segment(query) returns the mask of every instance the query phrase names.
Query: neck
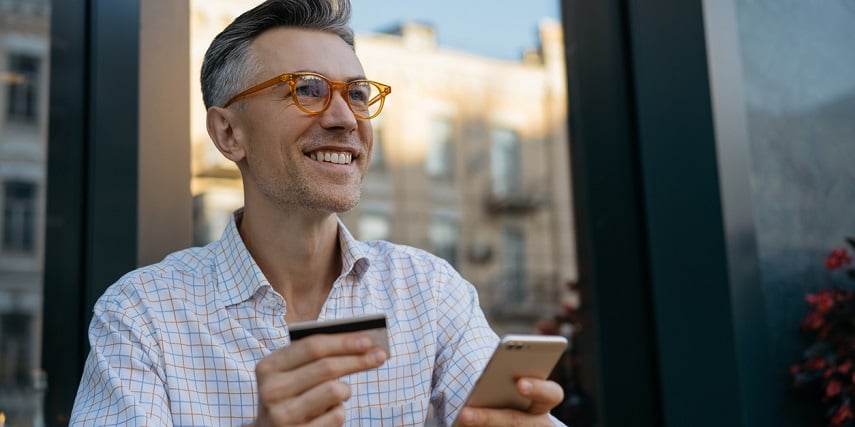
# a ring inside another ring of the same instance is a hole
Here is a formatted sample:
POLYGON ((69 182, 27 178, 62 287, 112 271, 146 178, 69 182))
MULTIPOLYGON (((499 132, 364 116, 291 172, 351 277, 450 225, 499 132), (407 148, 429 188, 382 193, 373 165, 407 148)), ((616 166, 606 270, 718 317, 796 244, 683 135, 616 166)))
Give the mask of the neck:
POLYGON ((334 283, 341 271, 341 252, 338 236, 338 222, 335 214, 318 215, 317 212, 310 214, 302 214, 295 212, 284 212, 280 209, 267 209, 246 206, 239 230, 240 234, 251 255, 274 289, 283 296, 286 302, 286 321, 291 322, 316 319, 334 283))

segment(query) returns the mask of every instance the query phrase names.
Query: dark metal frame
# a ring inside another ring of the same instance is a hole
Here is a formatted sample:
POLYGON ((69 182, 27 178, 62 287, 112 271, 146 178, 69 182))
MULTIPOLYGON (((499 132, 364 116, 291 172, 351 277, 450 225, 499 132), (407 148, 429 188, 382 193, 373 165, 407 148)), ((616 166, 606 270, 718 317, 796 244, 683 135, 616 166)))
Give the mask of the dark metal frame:
POLYGON ((738 203, 745 200, 748 182, 722 178, 721 174, 748 175, 736 165, 719 163, 710 93, 702 0, 656 0, 645 2, 563 0, 568 62, 572 164, 580 261, 580 281, 588 328, 581 337, 583 385, 591 389, 598 404, 601 426, 740 426, 767 425, 772 415, 767 369, 769 355, 762 318, 764 303, 758 276, 752 223, 738 203))
POLYGON ((47 372, 48 388, 45 401, 47 425, 66 425, 88 350, 86 332, 95 300, 109 284, 137 264, 137 209, 139 30, 139 2, 134 0, 61 0, 52 3, 48 181, 44 283, 44 319, 42 365, 47 372))

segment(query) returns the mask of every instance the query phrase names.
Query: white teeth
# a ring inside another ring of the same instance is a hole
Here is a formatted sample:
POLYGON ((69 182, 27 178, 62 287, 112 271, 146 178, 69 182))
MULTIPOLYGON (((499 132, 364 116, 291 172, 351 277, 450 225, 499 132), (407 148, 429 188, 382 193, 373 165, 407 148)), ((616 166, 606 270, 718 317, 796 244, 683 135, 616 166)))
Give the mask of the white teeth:
POLYGON ((310 158, 317 161, 323 161, 332 163, 337 164, 350 164, 352 161, 352 154, 345 152, 327 152, 319 151, 308 154, 310 158))

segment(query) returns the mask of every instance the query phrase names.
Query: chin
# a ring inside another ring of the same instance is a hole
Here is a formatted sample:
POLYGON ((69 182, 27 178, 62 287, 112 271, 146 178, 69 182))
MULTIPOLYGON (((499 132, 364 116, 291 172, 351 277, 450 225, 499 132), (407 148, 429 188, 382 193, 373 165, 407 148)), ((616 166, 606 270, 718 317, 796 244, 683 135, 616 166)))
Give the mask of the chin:
POLYGON ((335 207, 334 212, 337 213, 344 213, 349 211, 353 209, 358 205, 359 199, 357 199, 351 202, 343 203, 335 207))
POLYGON ((330 198, 326 200, 324 204, 326 209, 327 210, 333 213, 342 213, 350 211, 357 206, 360 200, 359 193, 355 194, 349 194, 346 196, 330 198))

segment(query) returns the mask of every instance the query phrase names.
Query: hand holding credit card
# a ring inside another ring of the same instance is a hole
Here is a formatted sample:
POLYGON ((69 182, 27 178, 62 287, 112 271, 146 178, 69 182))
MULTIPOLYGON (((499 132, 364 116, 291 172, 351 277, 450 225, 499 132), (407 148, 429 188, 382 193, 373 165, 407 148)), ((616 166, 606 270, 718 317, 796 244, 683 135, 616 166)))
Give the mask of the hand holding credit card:
POLYGON ((293 342, 312 335, 319 334, 331 334, 351 332, 365 332, 369 334, 375 346, 383 350, 389 357, 390 355, 386 318, 385 314, 381 313, 342 319, 320 320, 295 323, 288 326, 291 341, 293 342))

